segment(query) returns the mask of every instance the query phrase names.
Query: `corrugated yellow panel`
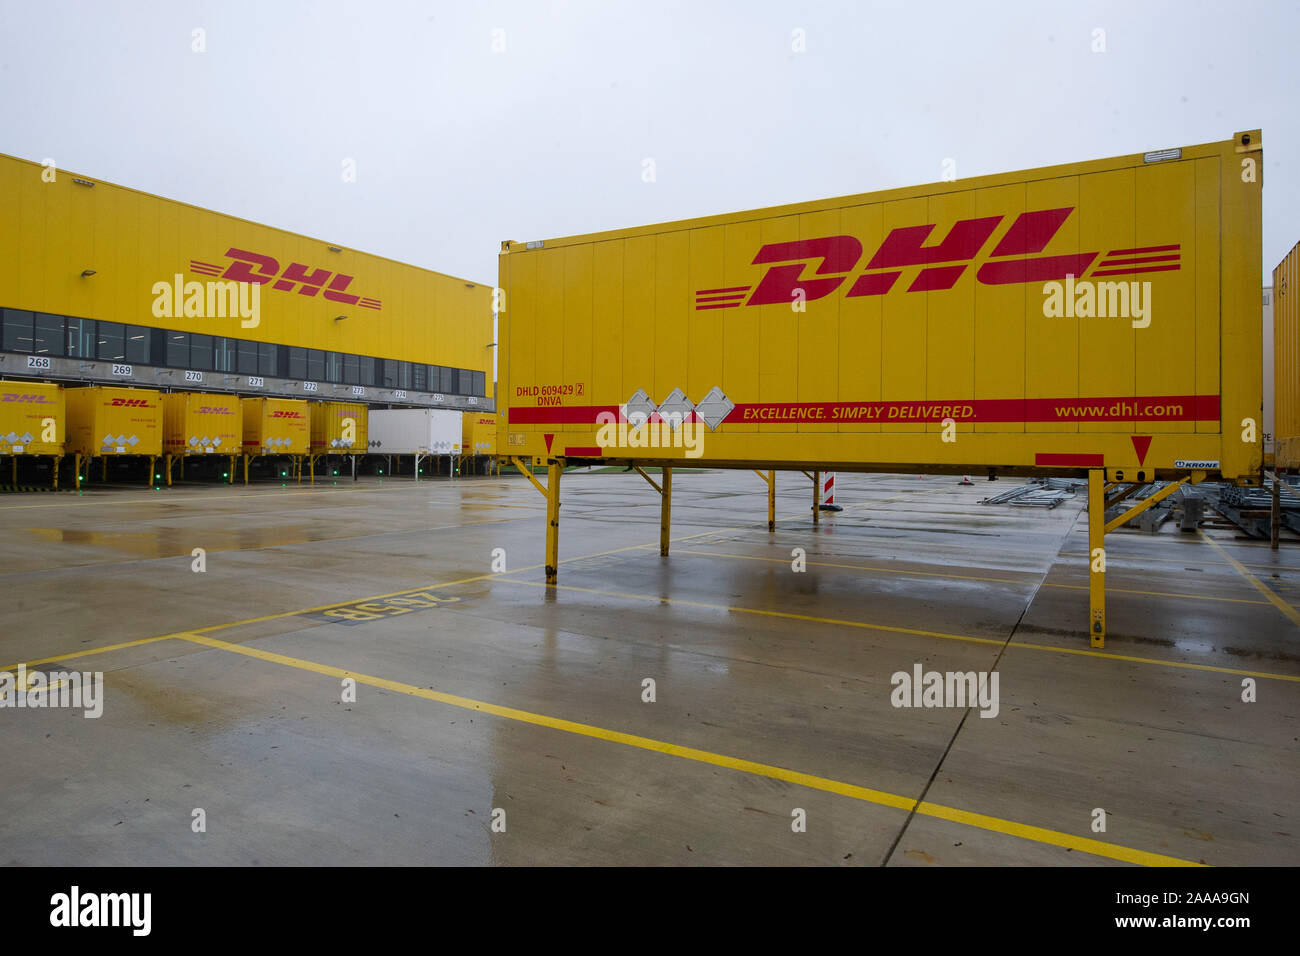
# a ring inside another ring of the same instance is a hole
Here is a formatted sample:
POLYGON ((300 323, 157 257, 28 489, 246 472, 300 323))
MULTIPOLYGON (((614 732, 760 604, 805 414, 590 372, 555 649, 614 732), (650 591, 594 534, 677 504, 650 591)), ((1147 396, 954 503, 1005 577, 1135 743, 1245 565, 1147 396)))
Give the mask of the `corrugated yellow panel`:
MULTIPOLYGON (((910 402, 923 400, 927 393, 927 309, 924 295, 910 292, 910 287, 919 271, 915 266, 893 269, 901 273, 883 299, 881 347, 882 362, 882 398, 887 401, 910 402)), ((883 231, 887 240, 892 230, 932 225, 928 198, 918 197, 886 203, 883 212, 883 231)), ((887 413, 882 422, 882 432, 924 432, 924 424, 887 413)), ((868 268, 872 268, 873 250, 868 250, 868 268)))
MULTIPOLYGON (((1097 252, 1097 257, 1075 285, 1078 318, 1079 396, 1126 399, 1135 396, 1135 337, 1139 337, 1130 317, 1110 315, 1101 312, 1131 311, 1130 284, 1137 276, 1129 272, 1092 277, 1108 256, 1125 262, 1135 256, 1125 251, 1139 244, 1140 234, 1148 230, 1135 228, 1135 182, 1133 169, 1079 177, 1078 239, 1080 252, 1097 252), (1076 295, 1079 289, 1093 290, 1090 318, 1078 310, 1089 301, 1076 295)), ((1134 423, 1082 421, 1078 425, 1080 433, 1134 431, 1134 423)))
POLYGON ((735 309, 700 308, 695 295, 724 273, 726 233, 723 227, 709 228, 688 232, 690 265, 689 278, 690 303, 684 308, 686 355, 688 368, 686 380, 681 387, 690 401, 699 402, 711 388, 722 384, 725 344, 725 315, 735 309))
POLYGON ((689 258, 691 237, 686 231, 658 234, 655 245, 655 318, 652 326, 644 330, 644 342, 655 349, 654 386, 646 388, 654 402, 663 402, 675 388, 688 389, 688 364, 686 353, 693 345, 685 318, 692 309, 693 290, 689 288, 690 274, 689 258))
POLYGON ((20 236, 23 232, 21 218, 24 208, 21 177, 25 174, 30 176, 33 172, 19 164, 6 162, 0 159, 0 194, 7 197, 5 217, 11 221, 8 228, 0 227, 0 303, 12 307, 18 307, 21 301, 19 289, 20 263, 20 236))
MULTIPOLYGON (((1025 391, 1027 399, 1077 398, 1080 394, 1078 376, 1079 318, 1066 317, 1046 318, 1042 324, 1028 319, 1035 316, 1036 300, 1042 293, 1043 283, 1030 283, 1026 290, 1027 312, 1025 343, 1026 364, 1025 391)), ((1069 208, 1073 210, 1041 252, 1044 257, 1084 253, 1079 244, 1079 194, 1077 177, 1057 178, 1026 183, 1026 208, 1033 211, 1069 208)), ((1078 433, 1078 423, 1026 421, 1026 432, 1078 433)))
MULTIPOLYGON (((975 312, 975 333, 973 347, 974 380, 972 397, 979 400, 1017 400, 1025 397, 1026 367, 1025 343, 1027 322, 1046 323, 1052 321, 1043 317, 1041 284, 1015 283, 992 285, 976 281, 974 290, 975 312)), ((986 253, 996 249, 1021 215, 1027 211, 1024 184, 1017 184, 977 190, 974 217, 1003 216, 985 248, 986 253)), ((959 424, 958 435, 969 432, 1024 433, 1024 421, 997 421, 959 424)), ((1002 259, 1026 260, 1032 256, 1022 252, 1002 259)))
MULTIPOLYGON (((797 401, 823 403, 836 401, 839 389, 838 377, 839 363, 837 359, 840 305, 852 277, 848 274, 841 285, 828 294, 815 300, 816 310, 810 310, 806 301, 798 312, 790 307, 772 306, 774 314, 784 314, 797 336, 797 401)), ((813 240, 844 236, 839 209, 812 212, 799 216, 799 239, 813 240)), ((835 432, 836 428, 828 409, 819 409, 823 416, 821 421, 798 421, 794 430, 800 432, 835 432)), ((828 269, 827 273, 816 272, 821 262, 814 260, 800 279, 823 279, 836 274, 837 269, 828 269)))
POLYGON ((598 330, 593 323, 593 288, 594 278, 593 247, 590 243, 564 249, 565 265, 564 286, 565 332, 560 380, 554 383, 563 389, 560 396, 565 405, 579 405, 587 403, 578 393, 579 387, 585 392, 591 381, 593 353, 592 337, 603 333, 603 329, 598 330))
MULTIPOLYGON (((843 402, 875 402, 881 399, 884 356, 882 345, 882 308, 885 297, 878 295, 849 296, 848 292, 884 238, 882 204, 861 204, 847 207, 842 211, 840 225, 844 234, 858 239, 864 251, 855 269, 843 286, 838 316, 838 399, 843 402)), ((836 426, 839 432, 880 432, 880 419, 856 417, 852 423, 836 426)))
MULTIPOLYGON (((789 305, 782 302, 743 308, 746 313, 755 312, 759 346, 759 392, 755 400, 765 403, 792 403, 798 400, 799 341, 789 305)), ((798 217, 786 216, 763 220, 760 225, 761 245, 792 242, 800 239, 798 217)), ((795 427, 788 421, 779 420, 763 427, 765 432, 795 432, 795 427)), ((738 396, 731 396, 734 402, 738 396)))
MULTIPOLYGON (((596 396, 628 396, 633 389, 623 387, 623 356, 626 335, 623 297, 624 241, 593 244, 593 305, 595 332, 592 343, 592 369, 583 394, 576 399, 576 404, 585 405, 596 403, 596 396)), ((634 335, 631 343, 634 348, 638 341, 634 335)))
MULTIPOLYGON (((963 262, 944 261, 924 268, 917 275, 920 282, 925 275, 942 277, 941 284, 946 284, 948 273, 940 270, 961 268, 960 275, 950 287, 911 293, 923 301, 926 318, 926 368, 924 393, 915 395, 917 400, 928 399, 947 405, 964 401, 974 395, 975 319, 975 270, 963 262)), ((957 222, 976 219, 977 195, 971 190, 937 195, 929 200, 928 223, 937 224, 929 239, 931 245, 942 242, 957 222)), ((923 426, 926 432, 937 433, 943 430, 942 422, 931 422, 923 426)), ((914 270, 904 270, 903 281, 907 281, 914 270)))
MULTIPOLYGON (((726 395, 735 397, 759 396, 759 359, 758 310, 727 304, 725 308, 709 309, 723 316, 723 376, 718 385, 726 395)), ((723 225, 723 253, 725 261, 718 271, 700 280, 692 291, 711 290, 706 305, 741 302, 753 280, 750 263, 763 243, 761 227, 757 222, 743 222, 723 225), (738 295, 741 299, 725 299, 721 297, 738 295)), ((759 425, 742 423, 737 415, 719 426, 727 433, 759 431, 759 425)), ((703 396, 692 396, 693 401, 699 402, 703 396)))
MULTIPOLYGON (((562 248, 553 250, 541 250, 537 267, 537 309, 542 317, 554 317, 548 329, 553 329, 553 334, 538 335, 534 343, 537 370, 541 373, 532 384, 540 390, 548 389, 558 384, 563 374, 562 362, 568 331, 564 325, 565 307, 565 263, 567 250, 562 248)), ((542 393, 537 404, 542 405, 548 397, 542 393)), ((563 430, 557 427, 548 430, 554 432, 563 430)))
MULTIPOLYGON (((1196 395, 1218 395, 1220 391, 1219 341, 1221 332, 1220 309, 1220 265, 1221 255, 1220 190, 1221 162, 1216 156, 1192 161, 1195 169, 1195 203, 1196 229, 1187 246, 1182 251, 1182 258, 1194 271, 1195 332, 1194 387, 1196 395)), ((1202 433, 1219 433, 1221 424, 1217 421, 1197 421, 1196 431, 1202 433)))
POLYGON ((624 245, 624 332, 623 358, 624 366, 623 391, 598 397, 596 401, 602 404, 622 404, 638 389, 644 389, 655 402, 655 360, 654 335, 655 309, 656 241, 654 236, 642 236, 627 241, 624 245))

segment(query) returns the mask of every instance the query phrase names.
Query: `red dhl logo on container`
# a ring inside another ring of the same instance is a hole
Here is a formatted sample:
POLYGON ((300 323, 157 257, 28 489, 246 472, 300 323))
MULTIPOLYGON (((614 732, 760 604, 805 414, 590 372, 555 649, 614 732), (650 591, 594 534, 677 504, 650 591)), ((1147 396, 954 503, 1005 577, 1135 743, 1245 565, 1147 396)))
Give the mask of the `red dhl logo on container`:
MULTIPOLYGON (((1037 283, 1082 276, 1096 262, 1092 277, 1180 270, 1180 244, 1114 249, 1098 261, 1099 252, 1038 257, 1076 207, 1064 207, 1019 214, 987 258, 976 272, 976 281, 986 285, 1037 283)), ((817 300, 841 288, 862 257, 863 245, 856 237, 843 235, 769 244, 760 247, 751 264, 774 263, 754 287, 746 285, 697 290, 696 311, 817 300), (819 260, 812 279, 802 275, 811 260, 819 260)), ((920 267, 907 292, 951 290, 1006 217, 997 215, 957 221, 938 245, 923 245, 937 225, 931 224, 892 229, 845 295, 849 297, 884 295, 890 292, 907 267, 920 267)))
POLYGON ((7 402, 11 402, 41 404, 54 404, 54 401, 45 395, 28 393, 15 393, 9 392, 0 396, 0 401, 7 402))
POLYGON ((230 415, 234 414, 233 410, 227 407, 213 406, 201 406, 195 410, 199 414, 230 415))
POLYGON ((288 419, 302 419, 303 416, 300 412, 287 410, 271 410, 271 418, 288 419))
POLYGON ((147 400, 139 399, 112 398, 109 405, 117 407, 132 407, 145 408, 152 407, 147 400))

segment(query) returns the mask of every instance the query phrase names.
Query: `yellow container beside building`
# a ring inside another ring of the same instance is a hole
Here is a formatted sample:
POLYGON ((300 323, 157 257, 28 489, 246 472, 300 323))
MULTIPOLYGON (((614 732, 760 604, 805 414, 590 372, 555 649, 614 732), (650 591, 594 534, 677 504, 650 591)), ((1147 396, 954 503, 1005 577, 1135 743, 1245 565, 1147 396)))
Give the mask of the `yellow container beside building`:
POLYGON ((241 454, 243 440, 242 411, 239 397, 232 395, 186 392, 163 394, 163 445, 165 453, 171 455, 241 454))
POLYGON ((309 450, 310 430, 310 404, 304 400, 261 398, 246 398, 242 400, 243 450, 245 454, 307 454, 309 450))
POLYGON ((163 411, 160 392, 154 390, 103 386, 82 387, 65 390, 68 422, 66 451, 88 457, 119 455, 136 455, 157 456, 162 454, 163 411))
POLYGON ((497 451, 497 436, 498 420, 496 416, 489 413, 477 412, 462 412, 462 433, 461 454, 466 455, 495 455, 497 451))
POLYGON ((1296 292, 1300 274, 1300 244, 1296 244, 1273 271, 1274 397, 1274 424, 1276 447, 1276 467, 1284 469, 1300 469, 1300 293, 1296 292))
POLYGON ((499 453, 529 458, 620 459, 726 467, 1073 474, 1102 469, 1110 480, 1149 480, 1198 473, 1250 480, 1261 465, 1261 136, 1252 130, 1221 142, 560 239, 503 244, 498 267, 505 308, 500 317, 499 453))
POLYGON ((312 454, 366 454, 368 450, 368 427, 367 406, 355 402, 311 402, 311 442, 310 449, 312 454))
POLYGON ((4 380, 0 382, 0 455, 63 455, 67 423, 64 389, 56 384, 4 380))

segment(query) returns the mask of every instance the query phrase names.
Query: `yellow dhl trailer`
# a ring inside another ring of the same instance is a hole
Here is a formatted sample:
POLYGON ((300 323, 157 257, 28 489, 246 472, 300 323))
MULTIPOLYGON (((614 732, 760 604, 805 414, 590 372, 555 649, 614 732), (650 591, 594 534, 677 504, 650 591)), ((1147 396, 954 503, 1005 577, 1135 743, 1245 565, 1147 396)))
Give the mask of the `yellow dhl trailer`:
POLYGON ((63 388, 56 384, 2 380, 0 384, 0 455, 48 455, 58 457, 63 454, 66 431, 66 406, 63 388))
MULTIPOLYGON (((559 476, 565 463, 596 460, 764 469, 1073 475, 1089 477, 1094 541, 1100 546, 1105 483, 1215 477, 1253 481, 1261 466, 1261 135, 1257 129, 1214 143, 560 239, 502 243, 498 450, 517 459, 546 456, 553 490, 547 554, 548 579, 555 580, 559 476)), ((1100 645, 1105 623, 1095 574, 1091 634, 1100 645)), ((664 473, 665 525, 670 478, 664 473)))
POLYGON ((240 399, 233 395, 187 392, 177 392, 163 395, 164 451, 168 456, 220 454, 234 456, 242 453, 243 431, 240 399))
POLYGON ((365 454, 368 449, 368 427, 367 406, 358 403, 336 402, 311 402, 310 423, 310 451, 312 455, 333 454, 365 454))
POLYGON ((243 452, 249 455, 280 454, 303 455, 309 452, 309 404, 306 400, 265 398, 243 398, 242 402, 243 416, 243 452))
POLYGON ((1300 244, 1297 244, 1273 270, 1273 325, 1275 466, 1280 469, 1300 469, 1300 296, 1296 294, 1297 282, 1300 278, 1300 244))
POLYGON ((497 454, 497 436, 498 420, 493 414, 480 412, 462 412, 462 439, 461 446, 462 454, 474 456, 481 455, 491 456, 497 454))
POLYGON ((162 453, 162 415, 161 394, 155 390, 105 386, 90 386, 65 390, 68 420, 67 451, 85 457, 124 455, 157 456, 162 453))

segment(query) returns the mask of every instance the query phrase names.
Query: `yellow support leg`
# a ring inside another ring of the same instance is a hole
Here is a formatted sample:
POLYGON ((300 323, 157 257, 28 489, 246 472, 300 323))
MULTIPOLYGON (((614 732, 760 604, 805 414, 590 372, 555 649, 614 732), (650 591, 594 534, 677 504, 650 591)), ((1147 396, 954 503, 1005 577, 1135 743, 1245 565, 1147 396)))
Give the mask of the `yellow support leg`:
POLYGON ((1089 472, 1088 487, 1089 589, 1090 603, 1089 630, 1091 647, 1103 648, 1105 644, 1105 554, 1104 546, 1105 518, 1104 470, 1092 468, 1089 472))
POLYGON ((156 456, 149 456, 149 467, 147 477, 147 483, 153 486, 155 479, 155 474, 154 469, 156 465, 156 456))
POLYGON ((53 456, 53 490, 58 491, 58 474, 62 456, 53 456))
POLYGON ((558 536, 560 497, 560 483, 563 467, 559 460, 552 459, 548 463, 548 480, 546 488, 547 506, 547 529, 545 569, 547 584, 556 584, 558 579, 558 536))
POLYGON ((660 556, 667 556, 669 552, 671 513, 672 468, 665 465, 662 469, 661 513, 660 556))
POLYGON ((770 533, 775 531, 775 471, 771 469, 768 473, 768 529, 770 533))
POLYGON ((820 471, 814 471, 811 476, 813 484, 813 497, 812 512, 814 525, 819 524, 820 506, 820 471))
POLYGON ((79 491, 81 488, 82 479, 80 474, 81 456, 80 452, 74 453, 75 479, 75 488, 79 491))
POLYGON ((107 475, 107 456, 101 456, 101 462, 102 466, 101 475, 101 481, 106 483, 107 475))

